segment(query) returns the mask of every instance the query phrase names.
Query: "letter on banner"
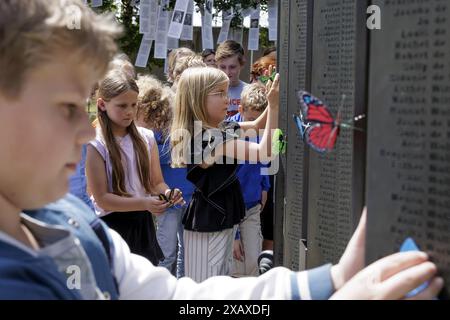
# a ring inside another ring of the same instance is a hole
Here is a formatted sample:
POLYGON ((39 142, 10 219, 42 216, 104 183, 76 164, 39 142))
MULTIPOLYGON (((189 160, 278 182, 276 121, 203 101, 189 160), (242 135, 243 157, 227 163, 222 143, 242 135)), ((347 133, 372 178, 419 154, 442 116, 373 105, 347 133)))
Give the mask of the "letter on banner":
POLYGON ((149 58, 153 40, 147 40, 143 38, 141 42, 137 57, 136 59, 135 66, 140 67, 146 67, 149 58))
POLYGON ((268 14, 269 34, 269 41, 277 41, 277 33, 278 13, 278 0, 269 0, 268 3, 268 14))
MULTIPOLYGON (((178 38, 174 38, 169 36, 167 36, 167 50, 170 50, 175 49, 179 47, 179 40, 178 38)), ((170 12, 168 21, 171 21, 173 16, 174 12, 170 12)))
POLYGON ((226 11, 224 11, 222 17, 222 25, 218 38, 217 43, 219 44, 227 40, 228 38, 231 22, 231 21, 234 16, 232 12, 232 9, 226 11))
POLYGON ((178 39, 180 38, 182 31, 186 13, 188 8, 188 0, 177 0, 175 6, 171 20, 168 33, 168 37, 178 39))
POLYGON ((149 33, 150 29, 150 0, 143 0, 140 2, 139 11, 139 32, 142 34, 149 33))
POLYGON ((250 17, 250 24, 249 35, 248 46, 248 50, 252 50, 256 51, 259 50, 259 23, 260 11, 260 7, 258 4, 257 9, 256 8, 253 12, 250 17))
POLYGON ((189 0, 188 6, 183 25, 183 29, 180 38, 182 40, 193 40, 193 20, 194 8, 194 4, 193 0, 189 0))
POLYGON ((103 0, 92 0, 92 5, 90 6, 95 7, 101 7, 103 4, 103 0))
POLYGON ((212 18, 213 0, 206 0, 205 3, 204 14, 202 17, 202 46, 203 50, 206 49, 213 49, 214 47, 213 39, 212 22, 212 18))
POLYGON ((163 0, 159 8, 159 12, 157 26, 155 45, 154 57, 160 59, 166 59, 167 55, 167 36, 169 17, 169 13, 167 10, 167 6, 170 0, 163 0))
POLYGON ((144 30, 144 38, 147 40, 155 40, 156 38, 158 15, 159 8, 157 0, 150 0, 150 3, 149 7, 150 11, 149 16, 149 22, 147 30, 144 30))
POLYGON ((231 29, 231 32, 229 32, 228 40, 233 40, 241 44, 243 43, 243 28, 241 25, 240 27, 234 28, 231 29))

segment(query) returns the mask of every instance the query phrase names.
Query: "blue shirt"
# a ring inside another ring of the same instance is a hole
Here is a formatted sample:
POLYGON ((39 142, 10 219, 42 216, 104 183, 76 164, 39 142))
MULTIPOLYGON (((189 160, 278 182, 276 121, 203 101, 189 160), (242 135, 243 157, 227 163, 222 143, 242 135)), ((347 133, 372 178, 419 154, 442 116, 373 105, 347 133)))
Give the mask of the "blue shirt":
MULTIPOLYGON (((261 169, 268 166, 260 163, 251 163, 246 162, 243 164, 241 164, 237 172, 237 176, 239 180, 243 192, 243 196, 245 203, 246 209, 250 209, 260 203, 261 203, 261 199, 262 191, 268 191, 270 187, 269 175, 261 175, 261 169)), ((238 122, 244 121, 243 116, 239 113, 234 116, 227 120, 238 122)), ((256 142, 260 141, 257 137, 256 142)))
POLYGON ((94 207, 87 192, 87 184, 85 172, 86 159, 87 149, 86 145, 82 145, 82 157, 81 161, 77 164, 76 172, 69 179, 69 192, 74 195, 80 199, 85 203, 94 211, 94 207))
POLYGON ((238 86, 232 87, 234 86, 229 86, 228 94, 229 96, 229 103, 228 112, 237 112, 240 104, 241 98, 241 94, 243 90, 248 84, 242 81, 240 81, 238 86))
POLYGON ((177 188, 182 191, 184 200, 188 203, 192 196, 194 189, 194 185, 187 180, 187 168, 171 168, 170 146, 170 142, 168 139, 164 139, 161 133, 154 131, 155 139, 157 142, 159 153, 160 160, 160 164, 165 183, 171 188, 177 188))

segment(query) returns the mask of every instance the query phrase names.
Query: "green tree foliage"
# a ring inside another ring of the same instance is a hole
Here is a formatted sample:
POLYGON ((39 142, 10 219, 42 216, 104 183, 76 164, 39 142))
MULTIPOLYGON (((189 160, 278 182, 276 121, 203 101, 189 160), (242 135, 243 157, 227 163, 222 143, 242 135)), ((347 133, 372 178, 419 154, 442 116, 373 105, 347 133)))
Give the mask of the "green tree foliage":
MULTIPOLYGON (((136 58, 142 37, 139 31, 139 4, 140 0, 103 0, 103 7, 93 9, 99 13, 114 13, 117 20, 124 27, 124 34, 119 40, 119 45, 122 51, 128 55, 133 62, 136 58)), ((267 11, 267 0, 214 0, 215 14, 231 9, 236 13, 240 7, 243 10, 250 8, 255 8, 259 2, 262 11, 267 11)), ((153 46, 148 65, 149 70, 156 66, 161 67, 164 65, 164 61, 160 59, 153 59, 153 46)), ((270 46, 267 34, 267 28, 261 28, 260 46, 265 47, 270 46)), ((242 26, 243 17, 238 14, 232 19, 231 27, 237 27, 242 26)), ((205 0, 194 0, 197 10, 204 7, 205 0)), ((176 0, 170 0, 169 9, 172 9, 175 5, 176 0)))

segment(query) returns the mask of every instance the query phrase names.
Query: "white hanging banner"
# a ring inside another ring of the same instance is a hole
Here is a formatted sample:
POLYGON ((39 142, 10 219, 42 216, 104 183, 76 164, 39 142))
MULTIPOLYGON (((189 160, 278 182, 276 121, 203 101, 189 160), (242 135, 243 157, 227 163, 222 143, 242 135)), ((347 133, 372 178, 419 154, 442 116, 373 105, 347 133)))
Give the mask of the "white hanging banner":
POLYGON ((241 25, 240 27, 234 28, 231 29, 231 32, 229 32, 228 40, 233 40, 241 44, 243 43, 243 28, 241 25))
POLYGON ((250 17, 250 26, 249 33, 248 46, 248 50, 252 50, 255 51, 259 50, 259 35, 260 31, 259 26, 260 10, 260 6, 258 5, 256 10, 254 10, 250 17))
MULTIPOLYGON (((242 18, 244 18, 253 14, 254 13, 255 9, 251 8, 248 8, 240 11, 242 18)), ((259 10, 259 6, 258 4, 258 9, 255 10, 258 10, 259 10)))
POLYGON ((141 0, 141 2, 139 8, 139 31, 141 34, 148 33, 149 31, 150 26, 149 28, 150 21, 149 16, 150 18, 150 0, 141 0))
POLYGON ((179 39, 170 37, 169 37, 167 39, 167 48, 168 50, 175 49, 179 48, 179 39))
MULTIPOLYGON (((179 48, 179 39, 177 38, 173 38, 169 36, 167 38, 167 48, 168 52, 170 50, 179 48)), ((174 12, 173 11, 169 13, 169 18, 168 20, 170 24, 171 19, 172 20, 174 12)))
POLYGON ((170 15, 168 10, 167 12, 167 5, 169 4, 169 0, 162 0, 159 10, 157 26, 156 37, 155 43, 154 58, 162 59, 166 59, 167 55, 167 34, 170 15))
POLYGON ((91 5, 91 7, 101 7, 103 4, 103 0, 92 0, 91 5))
POLYGON ((269 41, 277 41, 277 33, 278 13, 278 0, 269 0, 268 3, 268 14, 269 34, 269 41))
POLYGON ((145 3, 141 2, 140 9, 140 23, 139 28, 140 33, 143 33, 146 40, 154 40, 156 37, 156 32, 158 16, 158 10, 159 8, 157 0, 146 0, 145 3))
POLYGON ((147 40, 143 38, 141 42, 138 54, 136 59, 135 66, 140 67, 146 67, 148 62, 153 41, 154 40, 147 40))
POLYGON ((204 14, 202 17, 202 48, 203 50, 208 49, 214 49, 213 37, 212 24, 212 16, 213 0, 206 0, 205 3, 204 14))
POLYGON ((183 25, 183 29, 180 38, 182 40, 193 40, 193 24, 194 6, 194 2, 193 0, 189 0, 188 6, 185 17, 183 25))
POLYGON ((228 38, 229 31, 230 29, 231 21, 234 16, 232 12, 232 9, 229 10, 225 11, 224 10, 222 17, 222 25, 218 38, 217 43, 219 44, 227 40, 228 38))
POLYGON ((181 35, 185 18, 186 13, 188 8, 189 1, 187 0, 177 0, 175 6, 171 20, 168 33, 168 37, 179 39, 181 35))

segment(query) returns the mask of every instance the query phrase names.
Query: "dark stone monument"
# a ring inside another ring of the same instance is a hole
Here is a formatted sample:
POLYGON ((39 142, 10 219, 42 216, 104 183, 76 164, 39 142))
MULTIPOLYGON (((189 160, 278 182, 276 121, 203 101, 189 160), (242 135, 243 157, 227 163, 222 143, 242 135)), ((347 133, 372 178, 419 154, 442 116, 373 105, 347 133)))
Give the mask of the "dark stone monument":
POLYGON ((333 113, 337 114, 343 93, 347 96, 341 109, 343 121, 351 119, 356 115, 365 112, 366 90, 366 46, 367 31, 365 26, 367 2, 359 0, 334 1, 330 0, 298 0, 296 1, 280 1, 279 68, 282 77, 281 94, 280 126, 287 135, 288 141, 286 155, 281 157, 280 172, 277 176, 276 193, 276 230, 275 239, 277 263, 296 270, 314 266, 329 262, 337 262, 353 232, 362 210, 364 193, 365 134, 350 129, 342 130, 334 152, 324 155, 320 155, 305 146, 292 119, 293 114, 298 114, 300 107, 297 100, 297 90, 310 91, 328 104, 333 113))
POLYGON ((279 259, 278 264, 286 266, 294 270, 304 269, 305 255, 306 223, 304 223, 305 207, 304 195, 306 178, 304 174, 305 166, 305 146, 299 137, 292 115, 297 114, 299 109, 296 98, 296 92, 301 89, 309 88, 311 69, 310 71, 311 48, 310 44, 312 31, 312 0, 297 0, 295 1, 280 1, 280 44, 279 67, 282 78, 280 95, 281 99, 280 126, 288 138, 287 153, 281 159, 280 173, 277 177, 277 202, 282 203, 277 206, 277 217, 285 217, 278 224, 278 233, 284 232, 275 239, 283 238, 283 247, 277 246, 278 251, 283 251, 282 259, 279 259), (283 180, 279 179, 282 174, 283 180))
MULTIPOLYGON (((280 74, 280 101, 279 126, 285 133, 287 126, 288 86, 288 81, 287 77, 289 70, 289 13, 289 1, 285 0, 280 0, 278 11, 279 15, 278 22, 278 37, 277 60, 277 67, 280 74), (280 17, 284 17, 282 20, 280 17)), ((285 191, 286 161, 285 155, 281 154, 279 157, 279 169, 274 181, 275 186, 274 207, 274 265, 279 266, 284 265, 283 253, 284 241, 284 203, 285 191)))
POLYGON ((374 1, 381 9, 382 19, 381 30, 371 32, 370 62, 367 185, 368 224, 367 243, 367 263, 391 253, 397 252, 405 239, 411 236, 420 249, 429 252, 432 260, 436 263, 449 289, 450 283, 450 107, 450 5, 448 1, 430 0, 413 2, 389 1, 374 1))
MULTIPOLYGON (((328 262, 338 262, 355 228, 362 210, 364 195, 364 160, 365 151, 364 144, 365 134, 352 129, 341 128, 334 151, 323 155, 311 150, 309 158, 308 182, 308 192, 307 267, 313 267, 328 262)), ((367 31, 365 25, 367 2, 359 0, 336 1, 330 0, 316 0, 314 4, 314 28, 313 41, 311 93, 321 99, 329 108, 336 118, 339 113, 343 121, 351 120, 354 116, 365 112, 366 42, 367 31)))

